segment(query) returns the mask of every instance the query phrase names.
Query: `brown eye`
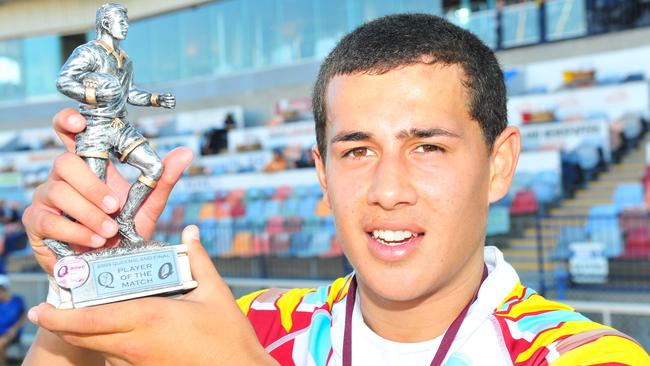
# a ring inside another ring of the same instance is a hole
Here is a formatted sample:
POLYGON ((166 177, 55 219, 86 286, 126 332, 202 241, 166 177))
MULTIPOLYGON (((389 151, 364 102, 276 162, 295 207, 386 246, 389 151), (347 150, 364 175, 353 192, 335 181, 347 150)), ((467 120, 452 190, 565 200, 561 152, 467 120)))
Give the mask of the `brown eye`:
POLYGON ((358 147, 347 151, 344 156, 345 157, 349 157, 353 159, 361 159, 375 154, 372 151, 365 147, 358 147))
POLYGON ((417 147, 416 152, 421 153, 441 152, 444 152, 444 149, 443 149, 438 146, 429 144, 425 144, 417 147))
POLYGON ((352 155, 356 158, 360 158, 364 156, 365 156, 367 149, 365 148, 357 148, 352 150, 352 155))

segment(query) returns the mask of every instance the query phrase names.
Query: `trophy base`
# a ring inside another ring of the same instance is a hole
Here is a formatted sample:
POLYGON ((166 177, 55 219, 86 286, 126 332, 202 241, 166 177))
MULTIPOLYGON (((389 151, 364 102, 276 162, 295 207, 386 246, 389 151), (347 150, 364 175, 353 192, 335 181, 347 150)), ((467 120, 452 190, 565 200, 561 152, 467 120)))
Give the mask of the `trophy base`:
POLYGON ((80 308, 155 295, 171 296, 181 294, 197 287, 198 283, 192 279, 186 245, 165 245, 159 242, 146 242, 143 246, 131 248, 114 248, 60 258, 54 268, 54 273, 50 280, 50 285, 47 302, 60 309, 80 308))

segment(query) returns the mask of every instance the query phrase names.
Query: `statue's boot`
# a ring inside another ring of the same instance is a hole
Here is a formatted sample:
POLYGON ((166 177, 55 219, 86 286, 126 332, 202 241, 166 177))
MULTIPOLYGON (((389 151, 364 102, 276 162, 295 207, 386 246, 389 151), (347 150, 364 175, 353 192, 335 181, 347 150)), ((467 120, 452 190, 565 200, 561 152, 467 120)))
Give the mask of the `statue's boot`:
POLYGON ((127 200, 119 215, 115 219, 118 225, 118 231, 122 238, 122 245, 138 244, 144 242, 144 238, 136 232, 134 222, 134 215, 151 192, 152 188, 137 180, 132 186, 128 194, 127 200))

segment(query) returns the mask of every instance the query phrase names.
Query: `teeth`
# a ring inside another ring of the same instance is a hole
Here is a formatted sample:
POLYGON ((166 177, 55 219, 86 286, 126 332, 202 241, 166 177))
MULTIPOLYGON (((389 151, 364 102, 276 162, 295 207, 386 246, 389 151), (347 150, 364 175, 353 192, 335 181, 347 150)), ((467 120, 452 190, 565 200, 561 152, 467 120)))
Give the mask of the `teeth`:
POLYGON ((393 244, 396 242, 401 242, 412 237, 416 237, 418 235, 406 230, 397 231, 387 230, 374 230, 372 233, 373 238, 379 240, 385 244, 393 244))

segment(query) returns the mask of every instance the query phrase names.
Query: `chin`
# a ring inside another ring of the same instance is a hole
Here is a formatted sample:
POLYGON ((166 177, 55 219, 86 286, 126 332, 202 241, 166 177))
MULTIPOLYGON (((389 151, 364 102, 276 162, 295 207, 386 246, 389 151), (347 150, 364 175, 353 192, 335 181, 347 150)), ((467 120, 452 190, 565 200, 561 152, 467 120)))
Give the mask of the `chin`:
POLYGON ((427 296, 431 293, 431 288, 436 286, 432 283, 430 275, 426 279, 423 274, 403 269, 399 269, 396 271, 381 269, 374 269, 374 273, 366 273, 366 276, 360 275, 362 281, 365 289, 382 300, 388 302, 394 302, 406 303, 419 300, 427 296), (364 280, 369 277, 371 280, 364 280))

